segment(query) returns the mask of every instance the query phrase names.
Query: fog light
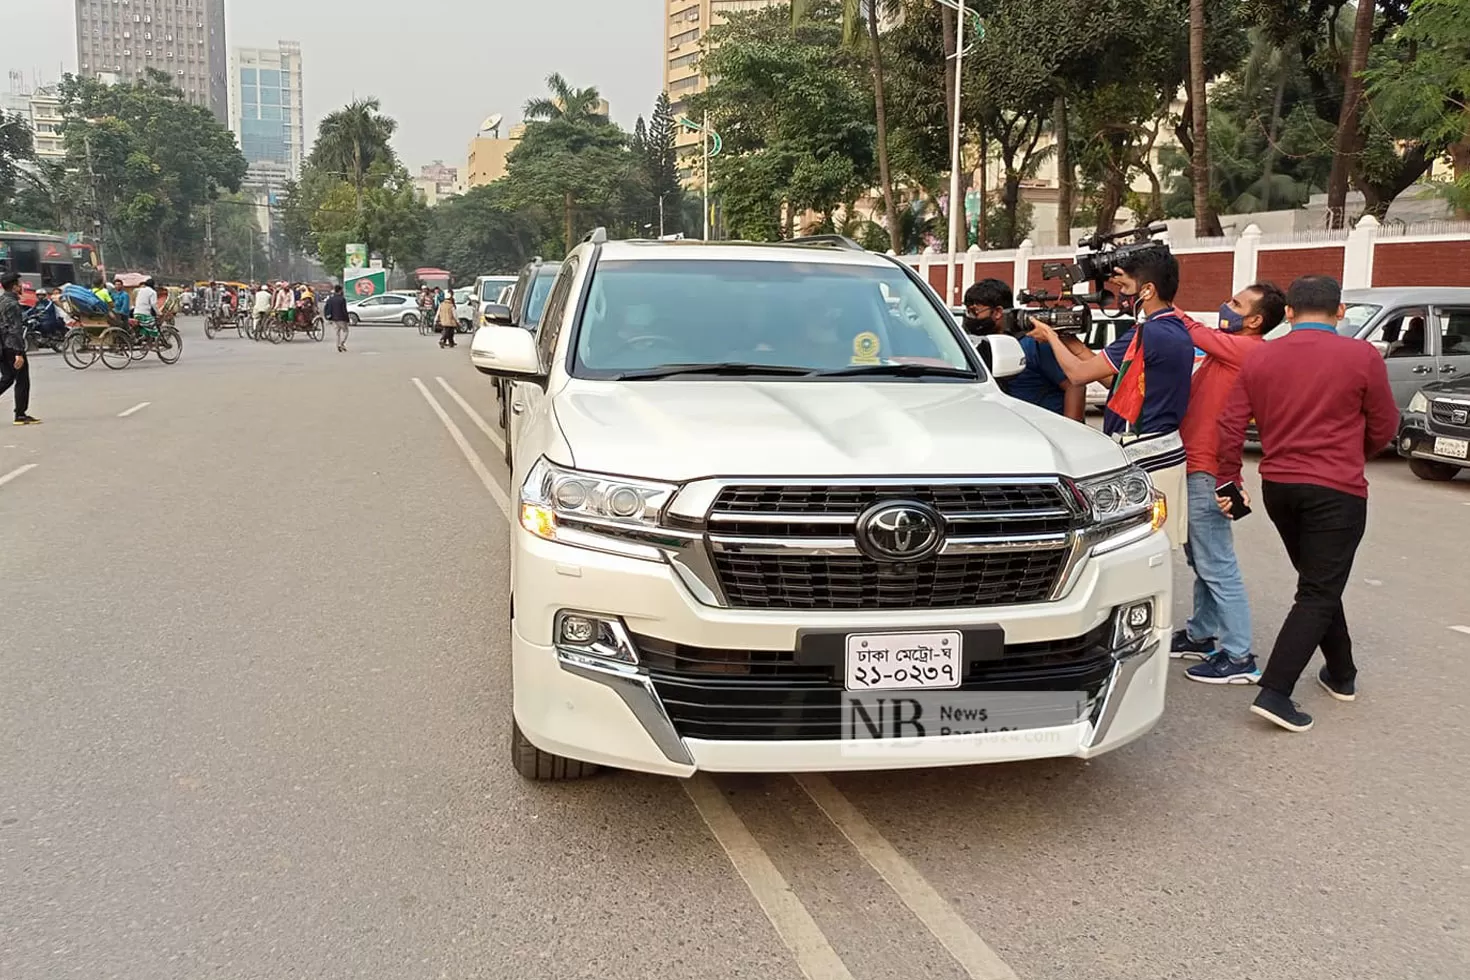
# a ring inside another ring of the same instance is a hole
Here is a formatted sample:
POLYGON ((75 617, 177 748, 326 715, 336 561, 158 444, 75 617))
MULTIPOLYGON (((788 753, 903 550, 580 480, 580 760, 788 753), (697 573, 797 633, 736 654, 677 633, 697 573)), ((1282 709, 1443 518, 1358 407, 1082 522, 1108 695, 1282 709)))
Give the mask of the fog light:
POLYGON ((585 617, 574 615, 564 615, 561 620, 559 631, 559 641, 572 644, 584 645, 591 643, 597 636, 597 627, 593 620, 585 617))
POLYGON ((1403 451, 1407 452, 1412 449, 1412 440, 1406 436, 1400 440, 1400 447, 1403 451))
POLYGON ((1112 652, 1116 659, 1123 660, 1141 653, 1148 645, 1152 637, 1154 622, 1154 602, 1150 599, 1118 607, 1115 612, 1112 641, 1112 652))
POLYGON ((571 610, 562 610, 556 614, 553 633, 558 652, 632 665, 638 664, 638 656, 629 636, 619 620, 571 610))
POLYGON ((1130 607, 1127 611, 1127 619, 1129 628, 1136 632, 1146 629, 1150 626, 1152 618, 1152 603, 1141 603, 1130 607))

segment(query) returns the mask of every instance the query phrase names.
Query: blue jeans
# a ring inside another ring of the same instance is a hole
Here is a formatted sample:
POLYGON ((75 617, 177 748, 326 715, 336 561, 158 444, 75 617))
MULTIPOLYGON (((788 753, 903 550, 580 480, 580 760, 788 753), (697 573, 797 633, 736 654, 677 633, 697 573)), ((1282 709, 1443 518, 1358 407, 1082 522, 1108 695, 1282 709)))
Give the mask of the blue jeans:
POLYGON ((1189 530, 1186 557, 1195 572, 1194 611, 1186 626, 1189 638, 1199 640, 1216 637, 1219 648, 1238 661, 1251 654, 1252 634, 1249 604, 1234 548, 1232 522, 1219 509, 1215 498, 1216 477, 1207 473, 1189 473, 1187 479, 1189 530))

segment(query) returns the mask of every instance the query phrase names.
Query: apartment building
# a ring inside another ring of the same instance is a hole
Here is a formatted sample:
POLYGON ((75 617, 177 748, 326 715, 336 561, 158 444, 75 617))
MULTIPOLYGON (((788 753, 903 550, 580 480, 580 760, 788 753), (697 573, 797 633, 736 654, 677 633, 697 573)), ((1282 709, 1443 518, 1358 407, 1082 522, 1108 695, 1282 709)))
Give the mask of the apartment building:
MULTIPOLYGON (((759 10, 787 0, 665 0, 666 8, 665 28, 666 38, 664 82, 676 119, 686 111, 685 100, 707 88, 708 80, 698 67, 706 32, 724 22, 731 13, 759 10)), ((701 136, 697 133, 681 128, 675 141, 681 157, 681 176, 688 180, 696 169, 693 158, 701 144, 701 136)))
POLYGON ((139 79, 148 67, 168 74, 190 102, 208 107, 223 124, 228 120, 228 96, 225 0, 76 0, 76 26, 79 74, 89 78, 109 73, 125 83, 139 79))
POLYGON ((249 164, 274 164, 284 168, 293 178, 299 174, 307 152, 304 116, 304 85, 301 46, 297 41, 280 41, 275 48, 238 48, 232 53, 229 75, 229 123, 249 164))

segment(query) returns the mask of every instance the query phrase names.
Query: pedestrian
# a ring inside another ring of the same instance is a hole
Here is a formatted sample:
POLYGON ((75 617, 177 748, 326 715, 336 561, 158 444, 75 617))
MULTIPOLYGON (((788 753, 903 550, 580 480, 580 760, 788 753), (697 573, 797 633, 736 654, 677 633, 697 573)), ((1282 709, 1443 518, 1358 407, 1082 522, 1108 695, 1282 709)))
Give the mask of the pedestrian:
POLYGON ((1192 379, 1189 407, 1180 430, 1186 450, 1188 523, 1185 557, 1195 574, 1193 615, 1172 638, 1171 658, 1205 660, 1185 672, 1189 679, 1212 684, 1251 684, 1261 676, 1253 653, 1250 606, 1234 548, 1233 523, 1217 506, 1219 417, 1244 362, 1285 317, 1285 296, 1275 284, 1261 281, 1239 292, 1219 308, 1219 329, 1212 329, 1182 314, 1195 346, 1207 355, 1192 379))
POLYGON ((1102 431, 1120 444, 1127 459, 1147 472, 1154 486, 1164 494, 1167 512, 1165 530, 1173 549, 1182 549, 1187 535, 1186 454, 1179 428, 1188 407, 1195 348, 1188 329, 1173 305, 1179 286, 1179 264, 1171 254, 1147 251, 1126 260, 1126 264, 1115 269, 1112 281, 1123 296, 1132 297, 1136 323, 1098 355, 1072 334, 1060 335, 1039 320, 1032 319, 1032 337, 1049 343, 1064 374, 1073 385, 1084 387, 1094 381, 1112 383, 1102 431))
POLYGON ((326 300, 323 311, 324 318, 335 326, 337 342, 337 348, 339 352, 346 352, 346 344, 350 327, 350 322, 343 287, 337 284, 333 290, 332 295, 326 300))
MULTIPOLYGON (((1326 661, 1317 682, 1337 701, 1355 700, 1357 672, 1342 597, 1366 523, 1368 488, 1365 462, 1390 445, 1400 418, 1382 355, 1368 343, 1337 334, 1336 325, 1345 315, 1339 282, 1327 276, 1313 275, 1296 279, 1286 294, 1286 314, 1292 325, 1290 334, 1261 346, 1245 362, 1219 421, 1219 480, 1240 486, 1242 449, 1248 422, 1254 418, 1263 452, 1259 466, 1264 506, 1298 575, 1294 604, 1282 624, 1250 710, 1291 732, 1306 732, 1314 722, 1291 698, 1298 679, 1320 645, 1326 661)), ((1218 504, 1228 513, 1231 502, 1222 496, 1218 504)))
POLYGON ((0 327, 0 396, 14 386, 14 425, 37 425, 41 421, 28 414, 30 387, 29 360, 26 355, 24 316, 20 301, 24 284, 19 274, 12 271, 0 276, 0 327))
POLYGON ((444 293, 438 307, 437 324, 441 330, 441 337, 440 344, 441 348, 451 348, 456 347, 455 334, 458 324, 458 320, 452 293, 444 293))
POLYGON ((253 312, 255 316, 258 339, 260 334, 264 331, 270 315, 272 304, 272 296, 268 286, 263 282, 255 293, 254 298, 253 312))

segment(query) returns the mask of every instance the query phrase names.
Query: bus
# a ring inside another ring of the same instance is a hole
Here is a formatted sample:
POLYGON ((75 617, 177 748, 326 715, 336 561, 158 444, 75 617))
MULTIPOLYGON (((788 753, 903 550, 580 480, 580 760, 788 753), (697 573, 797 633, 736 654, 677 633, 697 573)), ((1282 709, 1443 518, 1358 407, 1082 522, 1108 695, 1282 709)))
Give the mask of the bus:
POLYGON ((77 264, 70 246, 64 237, 46 234, 12 231, 0 231, 0 274, 12 271, 19 273, 24 281, 27 301, 34 303, 34 291, 39 288, 55 290, 69 282, 90 287, 92 283, 79 283, 77 264))

